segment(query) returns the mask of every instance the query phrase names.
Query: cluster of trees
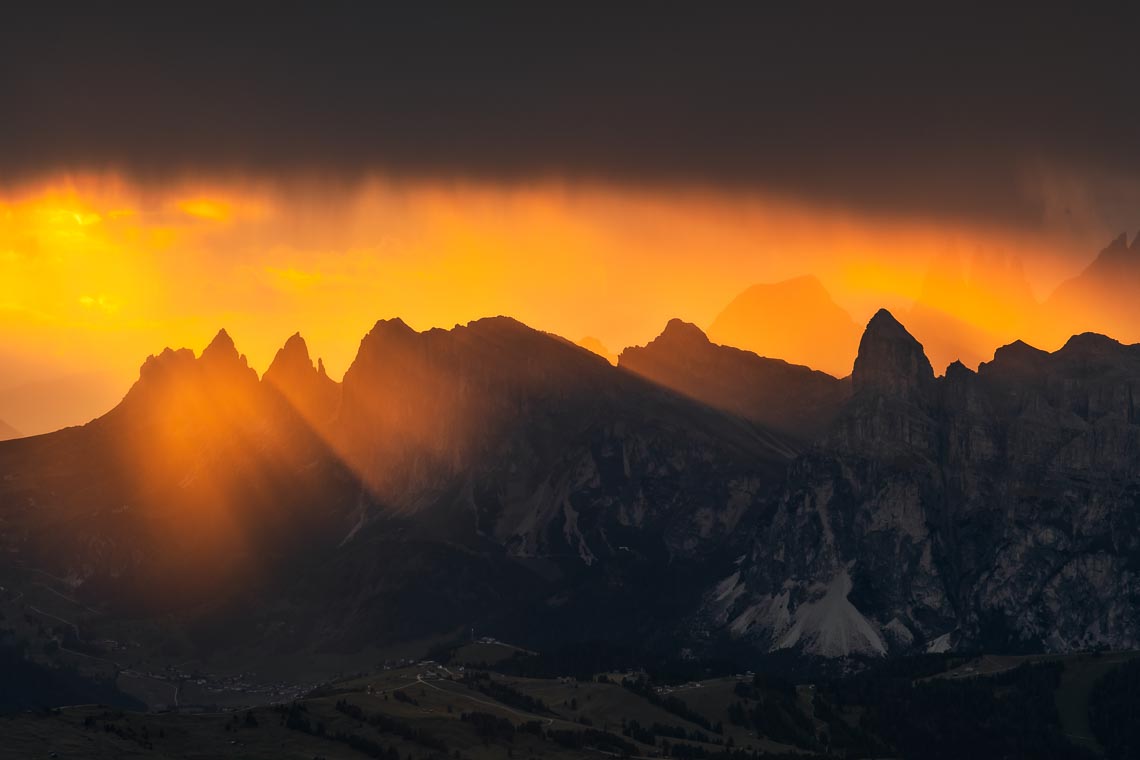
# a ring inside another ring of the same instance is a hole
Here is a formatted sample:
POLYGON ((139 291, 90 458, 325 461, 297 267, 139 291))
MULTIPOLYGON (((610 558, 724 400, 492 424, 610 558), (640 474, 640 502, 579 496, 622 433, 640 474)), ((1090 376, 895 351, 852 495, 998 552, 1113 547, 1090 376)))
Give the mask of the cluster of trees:
POLYGON ((932 760, 949 760, 965 757, 1031 757, 1043 760, 1085 760, 1089 753, 1071 744, 1062 733, 1054 697, 1064 666, 1059 663, 1025 664, 1009 672, 985 678, 939 679, 916 682, 910 677, 875 671, 827 683, 821 690, 819 718, 830 719, 832 751, 840 749, 840 743, 849 743, 844 749, 853 756, 871 756, 883 753, 888 748, 905 757, 923 757, 932 760), (859 707, 858 731, 845 730, 846 722, 838 715, 847 707, 859 707))
POLYGON ((468 671, 461 680, 461 682, 506 705, 522 711, 541 714, 553 714, 544 701, 521 692, 504 683, 493 680, 489 673, 484 672, 468 671))
POLYGON ((697 760, 760 760, 803 760, 804 754, 783 754, 761 753, 755 750, 735 749, 715 749, 694 745, 671 743, 662 741, 662 754, 667 757, 697 760))
POLYGON ((655 745, 657 737, 663 737, 709 743, 720 743, 724 741, 718 738, 714 740, 707 734, 698 730, 687 730, 681 726, 663 724, 655 722, 649 726, 643 726, 636 720, 623 721, 622 733, 626 736, 644 744, 655 745))
POLYGON ((683 700, 671 695, 661 696, 657 694, 646 680, 626 678, 622 682, 623 686, 653 704, 665 710, 716 734, 723 734, 723 723, 718 721, 715 724, 702 714, 689 707, 683 700))
POLYGON ((365 755, 380 760, 400 760, 398 749, 393 745, 384 745, 368 737, 344 731, 328 732, 324 722, 319 722, 314 726, 308 715, 308 707, 302 703, 294 702, 288 705, 277 705, 274 709, 281 714, 282 722, 287 728, 345 744, 365 755))
POLYGON ((544 735, 541 721, 528 721, 517 726, 508 719, 484 712, 465 712, 460 715, 461 720, 471 724, 477 734, 484 739, 493 740, 501 740, 507 742, 513 742, 516 734, 531 734, 540 737, 544 735))
POLYGON ((567 729, 551 729, 546 732, 547 738, 557 744, 570 749, 582 749, 589 748, 597 751, 618 754, 628 757, 640 755, 637 746, 621 737, 608 732, 592 729, 578 731, 567 729))
POLYGON ((431 749, 446 752, 448 747, 441 739, 400 719, 380 713, 368 714, 359 706, 349 702, 344 698, 336 702, 335 707, 339 712, 353 718, 362 723, 366 723, 383 733, 393 734, 431 749))
POLYGON ((729 721, 736 725, 754 728, 757 734, 778 742, 805 747, 813 747, 816 742, 815 730, 812 721, 793 702, 771 695, 759 696, 754 703, 736 702, 730 705, 728 711, 729 721))
POLYGON ((401 690, 395 690, 392 695, 397 701, 413 705, 414 706, 418 706, 419 704, 417 700, 401 690))

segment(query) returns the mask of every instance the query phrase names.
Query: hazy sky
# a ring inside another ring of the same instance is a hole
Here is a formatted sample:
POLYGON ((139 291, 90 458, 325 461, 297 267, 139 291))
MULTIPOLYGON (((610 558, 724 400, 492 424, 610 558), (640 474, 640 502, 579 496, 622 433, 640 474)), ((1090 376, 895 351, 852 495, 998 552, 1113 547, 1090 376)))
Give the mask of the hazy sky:
POLYGON ((0 387, 97 366, 126 384, 144 356, 169 344, 199 348, 224 325, 260 370, 288 335, 300 329, 338 377, 372 321, 395 315, 422 329, 504 312, 572 339, 595 334, 612 349, 649 340, 672 315, 704 325, 749 284, 814 273, 858 321, 881 305, 909 304, 936 256, 1018 255, 1038 296, 1078 270, 1119 231, 1140 229, 1140 102, 1131 89, 1140 72, 1139 25, 1115 9, 1092 14, 1042 9, 939 14, 920 7, 772 12, 766 5, 641 3, 417 4, 414 9, 331 3, 123 4, 43 4, 4 16, 0 33, 0 387))
POLYGON ((771 4, 573 3, 420 3, 394 8, 388 4, 332 3, 46 4, 6 14, 0 29, 0 84, 6 107, 0 125, 0 170, 11 179, 55 168, 121 168, 162 182, 177 173, 316 171, 339 178, 376 170, 419 176, 471 176, 500 180, 575 176, 660 184, 740 186, 875 212, 966 217, 1034 227, 1066 183, 1090 183, 1079 194, 1102 204, 1096 211, 1117 227, 1140 225, 1131 184, 1140 170, 1140 101, 1131 90, 1140 59, 1136 14, 1120 3, 1089 11, 1041 7, 1026 9, 857 5, 772 10, 771 4))

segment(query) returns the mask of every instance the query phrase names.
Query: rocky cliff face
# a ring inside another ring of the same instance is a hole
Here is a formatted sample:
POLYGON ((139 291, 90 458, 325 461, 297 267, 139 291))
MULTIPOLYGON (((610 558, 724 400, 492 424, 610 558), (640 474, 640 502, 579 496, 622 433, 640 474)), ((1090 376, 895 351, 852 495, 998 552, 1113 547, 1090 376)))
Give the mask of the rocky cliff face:
POLYGON ((952 646, 1063 651, 1099 645, 1127 648, 1140 643, 1140 584, 1136 575, 1140 553, 1137 510, 1140 437, 1135 396, 1140 386, 1140 346, 1125 346, 1098 335, 1077 335, 1053 355, 1017 342, 1002 349, 975 373, 956 363, 936 380, 919 346, 889 314, 880 311, 867 327, 852 377, 854 394, 827 440, 795 462, 778 508, 738 573, 710 592, 707 610, 733 633, 772 649, 795 647, 826 655, 944 649, 952 646))

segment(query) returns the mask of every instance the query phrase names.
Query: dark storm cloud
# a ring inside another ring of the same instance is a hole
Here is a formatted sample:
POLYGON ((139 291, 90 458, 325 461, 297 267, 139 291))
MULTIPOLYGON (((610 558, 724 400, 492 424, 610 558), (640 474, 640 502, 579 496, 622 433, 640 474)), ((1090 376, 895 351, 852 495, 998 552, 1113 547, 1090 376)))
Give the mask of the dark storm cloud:
POLYGON ((563 175, 652 183, 695 183, 746 187, 892 213, 930 213, 1031 224, 1042 212, 1040 197, 1024 191, 1026 167, 1140 178, 1140 27, 1113 5, 1094 12, 1037 9, 933 12, 879 8, 774 12, 761 5, 627 3, 499 6, 419 4, 414 12, 373 5, 320 3, 193 5, 106 3, 47 7, 0 21, 0 173, 17 179, 59 168, 111 167, 158 179, 182 171, 309 172, 348 177, 373 170, 420 175, 506 178, 563 175))

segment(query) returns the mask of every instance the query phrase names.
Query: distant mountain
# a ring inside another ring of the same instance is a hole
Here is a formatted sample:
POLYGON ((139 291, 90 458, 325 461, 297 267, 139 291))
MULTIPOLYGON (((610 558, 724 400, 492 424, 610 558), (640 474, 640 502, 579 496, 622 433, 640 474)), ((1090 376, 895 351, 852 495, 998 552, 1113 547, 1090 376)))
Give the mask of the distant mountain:
POLYGON ((823 443, 793 463, 778 507, 741 568, 709 592, 706 610, 725 630, 770 649, 793 648, 824 655, 970 648, 1005 651, 1069 651, 1099 646, 1127 649, 1140 645, 1140 584, 1132 570, 1140 555, 1135 504, 1140 495, 1140 416, 1135 400, 1140 384, 1140 346, 1127 346, 1095 334, 1078 335, 1052 355, 1019 342, 1004 347, 975 373, 959 363, 951 364, 945 377, 935 378, 921 345, 886 311, 877 313, 864 332, 852 377, 853 394, 823 443))
POLYGON ((0 420, 0 440, 7 440, 22 437, 22 434, 14 428, 6 423, 2 420, 0 420))
POLYGON ((599 339, 592 336, 586 336, 577 341, 577 345, 590 351, 604 358, 612 364, 617 364, 617 355, 610 351, 599 339))
POLYGON ((1137 283, 1140 283, 1140 234, 1129 246, 1126 235, 1122 234, 1106 247, 1081 273, 1059 285, 1046 301, 1044 313, 1051 318, 1049 326, 1053 335, 1059 340, 1073 332, 1092 331, 1111 334, 1130 341, 1140 341, 1140 300, 1136 296, 1137 283))
POLYGON ((992 357, 994 349, 1019 337, 1039 335, 1040 307, 1033 294, 1020 260, 1016 257, 976 253, 966 260, 950 255, 936 258, 927 270, 919 295, 904 317, 909 330, 922 343, 935 371, 941 375, 949 364, 959 361, 971 368, 992 357))
POLYGON ((28 435, 35 435, 53 431, 68 426, 84 424, 112 408, 122 397, 122 386, 110 375, 99 372, 84 372, 49 378, 0 389, 0 417, 28 435))
POLYGON ((708 336, 714 343, 733 346, 753 352, 761 356, 778 358, 824 371, 837 377, 844 377, 850 373, 861 331, 849 314, 835 303, 821 283, 815 277, 805 276, 777 283, 753 285, 736 297, 715 319, 708 330, 708 336))
POLYGON ((666 326, 661 335, 644 347, 629 347, 619 355, 619 366, 712 406, 735 414, 804 442, 810 441, 829 426, 849 392, 849 384, 824 373, 777 359, 764 358, 748 351, 712 343, 704 333, 694 325, 673 318, 666 326))

